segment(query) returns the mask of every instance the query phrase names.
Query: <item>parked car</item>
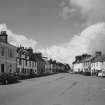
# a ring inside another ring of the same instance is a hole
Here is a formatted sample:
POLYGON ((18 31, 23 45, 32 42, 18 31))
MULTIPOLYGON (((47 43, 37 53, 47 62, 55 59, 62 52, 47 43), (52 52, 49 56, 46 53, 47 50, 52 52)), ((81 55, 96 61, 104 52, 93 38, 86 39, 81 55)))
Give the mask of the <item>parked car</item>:
POLYGON ((105 77, 105 71, 101 71, 98 73, 98 77, 105 77))
POLYGON ((18 82, 18 76, 14 73, 1 73, 0 76, 0 83, 3 84, 13 83, 18 82))

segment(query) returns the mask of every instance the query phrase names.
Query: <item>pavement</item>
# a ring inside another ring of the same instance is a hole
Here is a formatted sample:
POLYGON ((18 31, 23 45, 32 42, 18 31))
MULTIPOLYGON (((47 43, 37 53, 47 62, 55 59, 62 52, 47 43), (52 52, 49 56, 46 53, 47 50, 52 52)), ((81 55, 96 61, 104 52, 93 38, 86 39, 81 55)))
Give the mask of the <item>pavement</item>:
POLYGON ((0 85, 0 105, 105 105, 105 78, 93 77, 89 76, 85 76, 66 73, 60 73, 62 74, 57 74, 44 77, 30 79, 21 81, 20 83, 8 85, 0 85))

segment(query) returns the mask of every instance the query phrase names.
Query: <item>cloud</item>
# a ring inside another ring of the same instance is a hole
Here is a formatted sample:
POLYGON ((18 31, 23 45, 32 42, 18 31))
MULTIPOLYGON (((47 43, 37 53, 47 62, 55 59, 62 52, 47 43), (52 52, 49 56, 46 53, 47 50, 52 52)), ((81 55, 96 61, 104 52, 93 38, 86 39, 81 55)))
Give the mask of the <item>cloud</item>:
POLYGON ((27 38, 25 35, 22 35, 16 34, 9 29, 7 28, 6 24, 0 24, 0 31, 4 30, 7 31, 8 36, 9 40, 10 43, 16 46, 20 46, 21 45, 25 47, 32 47, 34 50, 37 44, 37 41, 36 41, 32 39, 27 38))
MULTIPOLYGON (((101 22, 90 26, 86 28, 80 33, 76 35, 73 36, 72 39, 68 40, 70 41, 59 45, 54 45, 48 48, 44 49, 39 49, 37 50, 42 52, 44 56, 46 56, 50 58, 56 59, 56 60, 61 62, 70 64, 74 61, 75 57, 76 56, 81 54, 86 53, 94 54, 96 50, 97 51, 102 51, 105 55, 105 46, 104 48, 105 42, 105 22, 101 22)), ((9 37, 9 42, 13 44, 14 45, 18 46, 20 44, 24 46, 29 47, 31 46, 34 50, 36 48, 37 44, 37 42, 35 40, 31 39, 28 38, 23 35, 14 34, 11 30, 7 29, 7 26, 2 24, 0 26, 0 31, 2 30, 6 30, 9 37)))
POLYGON ((77 10, 74 8, 70 9, 69 7, 63 7, 63 10, 61 15, 64 19, 65 20, 69 19, 71 13, 73 13, 77 10))
POLYGON ((74 35, 74 37, 67 43, 62 44, 57 46, 58 45, 54 46, 53 46, 49 48, 41 50, 45 56, 52 57, 50 58, 57 59, 57 61, 60 61, 65 62, 71 64, 75 58, 75 56, 85 53, 87 53, 94 54, 96 50, 97 51, 103 51, 101 52, 105 53, 105 46, 104 48, 105 42, 105 23, 103 22, 101 23, 95 24, 90 26, 83 30, 80 34, 76 35, 74 35))
POLYGON ((61 5, 62 9, 62 17, 64 17, 64 19, 67 19, 73 15, 71 14, 75 14, 79 13, 81 15, 78 15, 82 18, 86 18, 86 24, 88 25, 102 21, 104 21, 105 19, 105 10, 104 12, 105 8, 105 0, 67 0, 65 1, 66 0, 62 1, 65 3, 60 3, 65 5, 61 5), (68 18, 65 18, 66 17, 68 18))

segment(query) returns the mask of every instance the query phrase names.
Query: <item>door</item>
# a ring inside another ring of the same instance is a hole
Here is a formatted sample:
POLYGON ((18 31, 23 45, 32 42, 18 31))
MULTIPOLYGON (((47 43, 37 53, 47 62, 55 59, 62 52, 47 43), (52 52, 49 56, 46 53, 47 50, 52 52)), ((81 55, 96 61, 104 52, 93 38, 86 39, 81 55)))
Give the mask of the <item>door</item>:
POLYGON ((1 64, 1 72, 4 72, 4 64, 1 64))

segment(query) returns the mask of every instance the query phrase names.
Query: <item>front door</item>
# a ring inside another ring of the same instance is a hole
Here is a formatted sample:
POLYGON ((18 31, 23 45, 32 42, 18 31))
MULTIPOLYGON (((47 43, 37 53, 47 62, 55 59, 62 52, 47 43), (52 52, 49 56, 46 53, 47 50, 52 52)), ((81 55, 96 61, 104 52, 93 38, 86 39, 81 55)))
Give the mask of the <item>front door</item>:
POLYGON ((4 72, 4 64, 1 64, 1 72, 4 72))

